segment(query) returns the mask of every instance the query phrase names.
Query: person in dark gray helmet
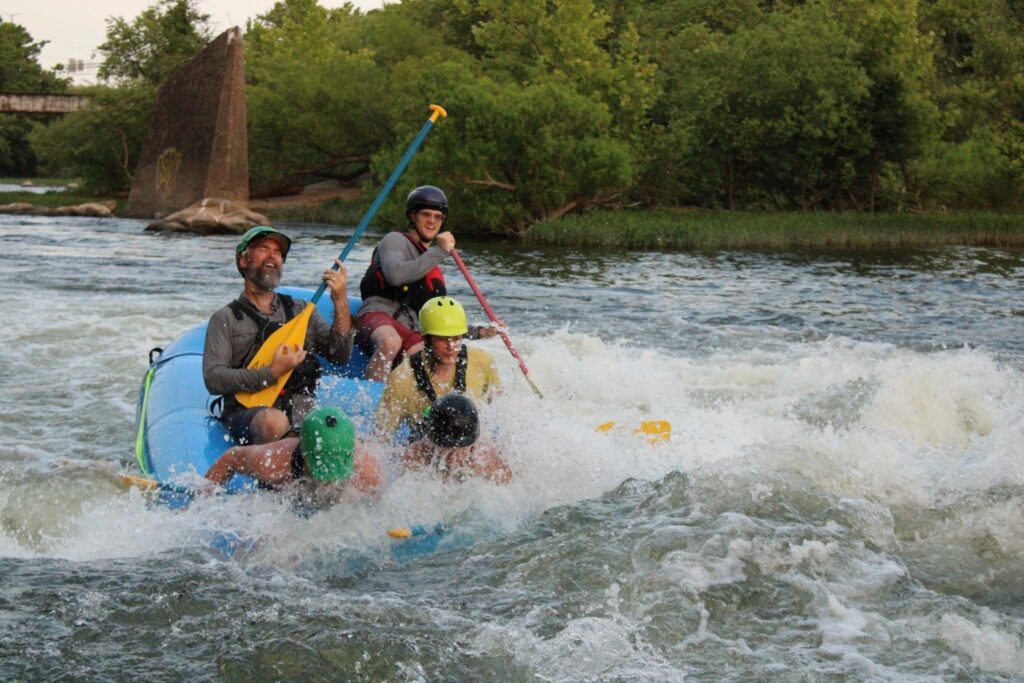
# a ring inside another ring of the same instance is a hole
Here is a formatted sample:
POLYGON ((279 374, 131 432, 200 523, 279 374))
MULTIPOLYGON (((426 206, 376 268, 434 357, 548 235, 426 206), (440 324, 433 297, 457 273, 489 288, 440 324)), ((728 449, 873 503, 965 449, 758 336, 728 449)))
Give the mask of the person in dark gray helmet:
POLYGON ((243 235, 235 250, 236 268, 244 279, 243 291, 238 298, 214 313, 207 326, 203 358, 203 378, 209 392, 222 397, 220 419, 234 441, 240 444, 260 444, 278 440, 296 429, 312 406, 321 368, 312 352, 318 353, 334 363, 346 364, 351 356, 353 341, 352 321, 348 303, 346 271, 338 260, 338 270, 326 270, 323 276, 334 306, 334 318, 330 326, 315 309, 310 316, 304 346, 289 349, 284 343, 277 349, 269 365, 256 369, 246 367, 272 333, 304 310, 305 302, 276 292, 291 245, 289 236, 269 226, 256 226, 243 235), (288 371, 293 372, 272 406, 247 408, 234 397, 237 392, 257 392, 267 387, 288 371))
POLYGON ((447 480, 463 481, 468 477, 480 477, 501 484, 509 483, 513 473, 499 454, 497 448, 493 443, 480 441, 479 413, 472 401, 462 394, 451 393, 437 399, 430 407, 425 418, 423 436, 408 447, 403 456, 405 466, 410 469, 433 469, 438 472, 447 480))
MULTIPOLYGON (((423 349, 423 338, 417 330, 418 324, 417 312, 428 299, 447 294, 446 285, 440 265, 455 248, 455 239, 451 232, 443 229, 448 217, 448 200, 444 192, 437 187, 426 185, 411 190, 406 201, 407 232, 390 232, 379 242, 372 255, 370 264, 360 283, 360 293, 363 301, 356 320, 357 332, 356 341, 370 358, 366 373, 366 379, 383 381, 403 355, 410 356, 423 349)), ((498 332, 492 327, 474 328, 471 338, 492 336, 498 332)))

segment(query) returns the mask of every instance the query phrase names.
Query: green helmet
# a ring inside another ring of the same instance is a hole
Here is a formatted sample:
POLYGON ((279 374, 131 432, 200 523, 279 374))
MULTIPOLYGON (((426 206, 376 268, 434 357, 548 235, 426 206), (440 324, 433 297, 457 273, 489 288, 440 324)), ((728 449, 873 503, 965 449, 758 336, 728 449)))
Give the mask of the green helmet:
POLYGON ((271 235, 275 236, 281 249, 282 255, 282 259, 286 260, 291 244, 291 239, 285 234, 270 226, 255 226, 244 233, 240 241, 236 247, 236 258, 254 241, 271 235))
POLYGON ((302 422, 300 430, 300 441, 301 451, 309 472, 314 479, 324 481, 334 481, 347 479, 352 474, 355 442, 355 430, 351 420, 341 409, 334 407, 321 407, 310 412, 302 422))
POLYGON ((446 337, 452 337, 464 335, 468 332, 467 318, 463 307, 459 302, 449 296, 441 296, 430 299, 423 305, 418 314, 420 329, 423 335, 446 337))

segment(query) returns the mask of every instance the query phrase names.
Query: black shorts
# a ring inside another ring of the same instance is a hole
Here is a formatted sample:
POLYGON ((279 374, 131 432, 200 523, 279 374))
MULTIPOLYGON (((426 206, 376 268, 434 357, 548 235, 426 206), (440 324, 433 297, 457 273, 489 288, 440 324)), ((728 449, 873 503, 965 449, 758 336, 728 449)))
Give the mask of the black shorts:
POLYGON ((249 444, 253 442, 251 427, 252 423, 256 416, 269 409, 265 406, 260 406, 249 408, 240 405, 238 408, 230 411, 226 414, 222 414, 220 419, 232 439, 240 445, 249 444))

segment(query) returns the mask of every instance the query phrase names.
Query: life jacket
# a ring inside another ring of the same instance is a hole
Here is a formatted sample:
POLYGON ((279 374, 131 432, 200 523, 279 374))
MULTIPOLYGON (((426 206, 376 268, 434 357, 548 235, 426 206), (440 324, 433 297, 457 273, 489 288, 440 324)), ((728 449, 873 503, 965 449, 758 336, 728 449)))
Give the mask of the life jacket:
MULTIPOLYGON (((420 351, 409 357, 409 361, 417 388, 427 399, 431 405, 438 399, 437 395, 424 362, 424 352, 420 351)), ((466 380, 468 365, 468 348, 464 345, 461 349, 456 360, 456 368, 453 389, 456 393, 466 394, 466 380)), ((426 432, 426 413, 410 426, 410 434, 409 439, 411 443, 423 437, 426 432)))
MULTIPOLYGON (((447 293, 443 274, 439 266, 435 266, 422 279, 401 285, 391 285, 385 279, 376 247, 372 254, 370 264, 360 283, 360 295, 363 300, 376 296, 395 301, 416 314, 426 301, 434 297, 443 296, 447 293)), ((416 242, 408 233, 402 233, 415 247, 421 254, 428 248, 416 242)))
MULTIPOLYGON (((236 319, 240 321, 246 315, 259 325, 259 330, 250 347, 237 368, 246 368, 269 337, 300 312, 294 299, 288 295, 278 294, 286 318, 285 322, 271 321, 249 302, 238 299, 228 304, 236 319)), ((291 396, 296 394, 307 395, 315 395, 317 384, 322 374, 322 368, 313 353, 308 353, 303 362, 296 366, 273 406, 289 413, 291 396)), ((242 405, 231 395, 223 397, 222 414, 242 405)))

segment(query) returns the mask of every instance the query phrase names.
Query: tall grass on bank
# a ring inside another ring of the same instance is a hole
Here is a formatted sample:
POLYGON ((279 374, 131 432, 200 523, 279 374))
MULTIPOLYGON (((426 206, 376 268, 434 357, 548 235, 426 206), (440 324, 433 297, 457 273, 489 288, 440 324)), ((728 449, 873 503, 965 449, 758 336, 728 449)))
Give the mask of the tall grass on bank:
POLYGON ((817 213, 752 213, 696 210, 690 211, 658 210, 615 210, 543 221, 531 227, 523 238, 527 244, 665 250, 789 250, 813 248, 849 250, 939 247, 957 245, 996 247, 1024 247, 1024 214, 968 213, 891 214, 817 213))
POLYGON ((62 178, 43 178, 37 177, 33 178, 11 177, 0 177, 0 184, 20 185, 26 181, 31 183, 36 186, 43 187, 65 186, 70 183, 79 181, 62 178))
POLYGON ((260 210, 265 215, 272 220, 341 225, 357 225, 370 205, 362 201, 355 201, 340 199, 332 199, 322 203, 260 210))

